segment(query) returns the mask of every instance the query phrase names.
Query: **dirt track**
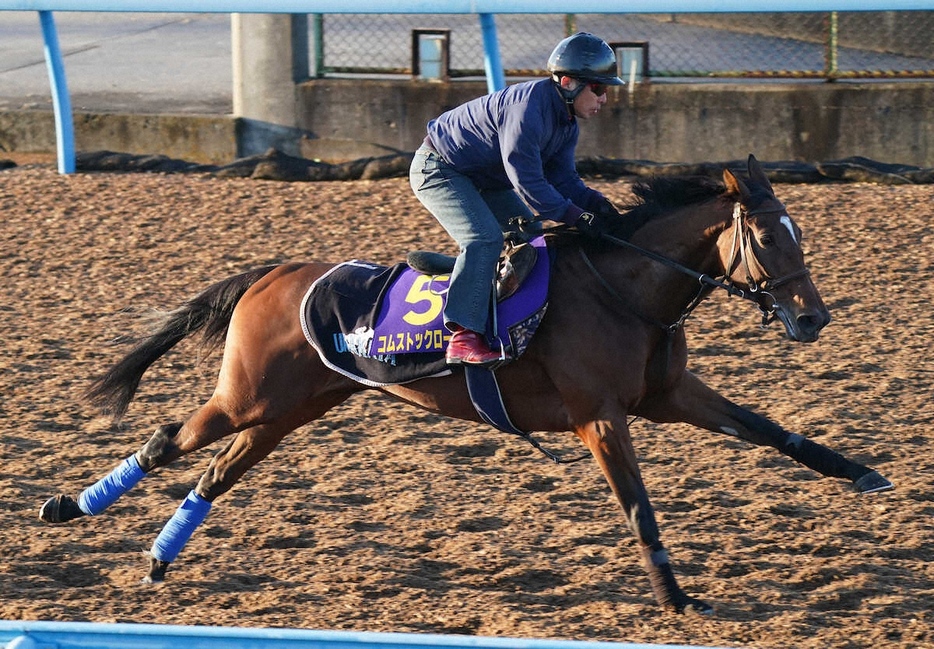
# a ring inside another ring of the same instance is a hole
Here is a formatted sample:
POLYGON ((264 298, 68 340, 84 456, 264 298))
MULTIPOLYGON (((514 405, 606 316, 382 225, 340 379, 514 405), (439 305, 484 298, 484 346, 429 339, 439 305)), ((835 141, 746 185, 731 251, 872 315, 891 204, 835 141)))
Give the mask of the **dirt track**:
MULTIPOLYGON (((857 497, 841 482, 821 478, 771 450, 678 426, 634 425, 643 472, 682 586, 718 608, 712 620, 660 613, 621 513, 593 462, 554 466, 522 441, 483 426, 442 419, 372 396, 357 396, 321 421, 297 432, 216 506, 160 587, 140 586, 145 550, 221 445, 149 477, 103 515, 56 528, 37 521, 38 505, 60 489, 75 494, 145 443, 155 425, 182 418, 211 393, 218 357, 199 360, 186 344, 151 371, 120 428, 99 417, 80 401, 81 391, 122 351, 107 342, 138 327, 136 310, 171 307, 217 279, 259 264, 293 259, 398 261, 411 248, 451 249, 446 237, 412 197, 405 180, 290 184, 177 175, 57 174, 49 164, 0 171, 0 269, 6 280, 0 299, 4 433, 0 437, 0 618, 289 627, 472 634, 745 647, 934 647, 934 405, 934 319, 934 186, 780 185, 775 188, 805 231, 809 265, 835 319, 815 345, 797 345, 783 339, 779 327, 760 331, 756 312, 746 304, 715 295, 688 322, 692 368, 721 392, 795 430, 878 469, 898 487, 887 494, 857 497)), ((627 195, 626 182, 593 182, 614 199, 627 195)), ((545 437, 557 450, 578 450, 567 438, 545 437)))

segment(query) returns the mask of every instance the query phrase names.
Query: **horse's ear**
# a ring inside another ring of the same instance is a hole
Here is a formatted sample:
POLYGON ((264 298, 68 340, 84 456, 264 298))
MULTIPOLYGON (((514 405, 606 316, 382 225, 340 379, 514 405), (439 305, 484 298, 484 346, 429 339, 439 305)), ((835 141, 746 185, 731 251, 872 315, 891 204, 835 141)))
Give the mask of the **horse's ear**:
POLYGON ((741 203, 746 203, 750 195, 750 193, 745 183, 732 173, 728 168, 723 169, 723 180, 728 195, 737 198, 741 203))
POLYGON ((750 154, 747 162, 749 178, 755 183, 765 188, 774 195, 774 191, 767 176, 763 170, 760 164, 754 155, 750 154))

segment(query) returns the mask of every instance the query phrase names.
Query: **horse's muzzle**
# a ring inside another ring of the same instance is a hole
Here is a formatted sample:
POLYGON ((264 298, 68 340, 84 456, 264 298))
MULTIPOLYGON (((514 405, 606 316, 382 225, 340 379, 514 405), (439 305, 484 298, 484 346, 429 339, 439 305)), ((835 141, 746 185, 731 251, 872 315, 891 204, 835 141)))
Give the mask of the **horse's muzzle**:
POLYGON ((784 326, 788 337, 797 342, 814 342, 818 339, 820 331, 831 322, 831 315, 821 299, 816 293, 808 300, 797 299, 793 297, 786 296, 781 300, 769 291, 758 291, 756 295, 756 302, 763 315, 763 326, 767 326, 774 318, 780 320, 784 326))
POLYGON ((820 331, 831 321, 830 313, 825 309, 814 311, 801 312, 792 317, 780 306, 775 309, 775 314, 785 327, 787 335, 794 341, 807 343, 814 342, 818 339, 820 331))

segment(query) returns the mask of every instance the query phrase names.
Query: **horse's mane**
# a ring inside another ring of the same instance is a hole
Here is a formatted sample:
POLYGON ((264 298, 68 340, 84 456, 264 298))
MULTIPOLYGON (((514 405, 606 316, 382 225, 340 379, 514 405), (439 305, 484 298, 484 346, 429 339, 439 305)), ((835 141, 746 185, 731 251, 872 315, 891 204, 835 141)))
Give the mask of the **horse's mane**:
MULTIPOLYGON (((711 176, 662 176, 636 182, 631 188, 632 198, 622 206, 621 212, 622 218, 611 225, 610 234, 627 239, 636 231, 651 220, 681 208, 702 204, 725 195, 727 190, 723 182, 711 176)), ((775 197, 770 190, 755 183, 750 179, 743 179, 751 193, 748 207, 752 208, 764 201, 775 197)))
MULTIPOLYGON (((623 214, 626 220, 638 227, 645 224, 650 219, 678 208, 700 204, 724 195, 726 188, 722 182, 711 177, 701 176, 677 176, 673 177, 658 177, 635 183, 632 188, 633 200, 624 206, 623 214)), ((763 202, 775 197, 769 188, 760 186, 749 179, 744 180, 750 192, 747 208, 753 209, 763 202)))
POLYGON ((724 184, 711 178, 702 176, 691 176, 689 177, 657 177, 634 184, 632 188, 633 200, 624 207, 624 213, 627 218, 639 219, 644 222, 654 217, 678 208, 702 203, 721 195, 725 190, 724 184))
POLYGON ((681 207, 699 204, 722 195, 726 186, 712 178, 701 176, 675 176, 673 177, 655 177, 651 179, 638 181, 631 188, 632 196, 630 200, 621 206, 622 218, 611 225, 610 234, 626 239, 651 219, 681 207))

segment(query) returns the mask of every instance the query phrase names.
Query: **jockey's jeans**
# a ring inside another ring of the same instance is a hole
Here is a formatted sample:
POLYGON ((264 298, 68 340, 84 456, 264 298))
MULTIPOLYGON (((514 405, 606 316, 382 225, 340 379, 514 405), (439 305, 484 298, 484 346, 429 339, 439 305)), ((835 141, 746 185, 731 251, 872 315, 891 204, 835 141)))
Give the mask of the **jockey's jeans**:
POLYGON ((435 152, 424 146, 416 150, 410 169, 410 183, 417 198, 434 216, 460 248, 452 275, 444 315, 445 325, 456 324, 476 332, 483 332, 487 330, 497 262, 503 246, 504 230, 511 229, 508 222, 516 216, 532 219, 534 214, 514 190, 479 190, 471 179, 456 170, 435 152))

